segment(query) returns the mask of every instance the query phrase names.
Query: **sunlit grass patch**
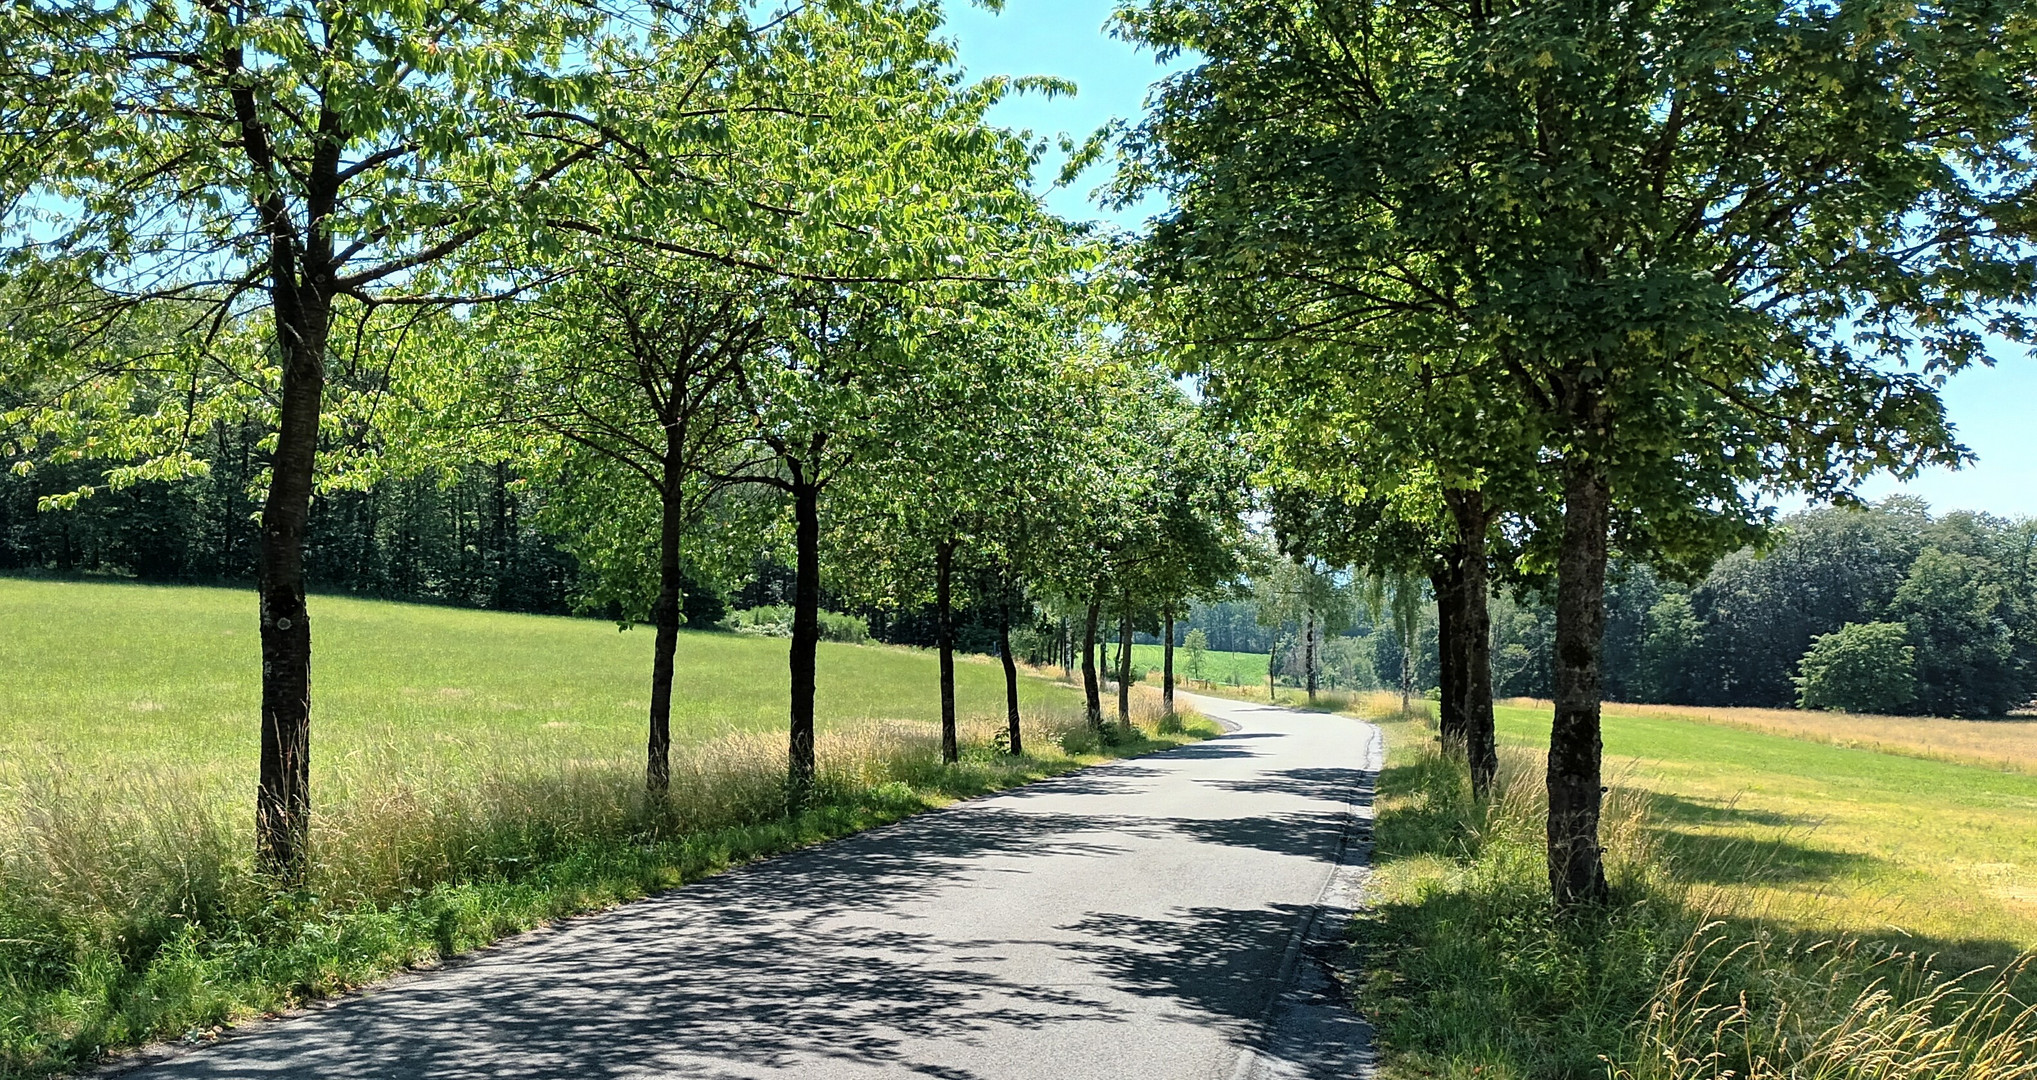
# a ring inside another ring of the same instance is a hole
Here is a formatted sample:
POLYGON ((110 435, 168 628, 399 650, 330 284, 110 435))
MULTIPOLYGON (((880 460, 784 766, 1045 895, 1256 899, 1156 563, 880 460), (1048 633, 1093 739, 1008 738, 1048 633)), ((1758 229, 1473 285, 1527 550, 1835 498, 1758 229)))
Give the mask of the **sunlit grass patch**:
MULTIPOLYGON (((1837 746, 2037 774, 2037 716, 2021 715, 1990 720, 1891 716, 1785 709, 1709 707, 1619 703, 1606 706, 1610 715, 1699 721, 1837 746)), ((1531 699, 1514 699, 1506 704, 1532 709, 1548 709, 1548 703, 1531 699)))
POLYGON ((1608 793, 1603 835, 1615 901, 1602 909, 1562 915, 1546 900, 1541 755, 1549 720, 1537 710, 1501 709, 1502 771, 1496 796, 1486 807, 1473 804, 1463 764, 1442 755, 1427 722, 1387 723, 1391 756, 1378 799, 1374 908, 1356 924, 1366 969, 1359 1002, 1379 1026, 1386 1076, 1711 1078, 1715 1077, 2037 1077, 2037 1017, 2025 1008, 2037 986, 2023 951, 2037 945, 2037 920, 2015 905, 1979 892, 1960 863, 1991 847, 2004 859, 2029 858, 2017 841, 1992 830, 2020 823, 2026 843, 2033 817, 2017 777, 1975 768, 1853 751, 1681 720, 1608 717, 1608 793))

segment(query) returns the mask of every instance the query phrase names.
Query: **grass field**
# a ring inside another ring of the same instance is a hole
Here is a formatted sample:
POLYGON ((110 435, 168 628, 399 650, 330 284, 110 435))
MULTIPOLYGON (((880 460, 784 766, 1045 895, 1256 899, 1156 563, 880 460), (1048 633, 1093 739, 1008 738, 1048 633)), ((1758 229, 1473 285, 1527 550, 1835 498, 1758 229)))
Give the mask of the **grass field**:
POLYGON ((1389 722, 1390 764, 1380 783, 1375 908, 1356 928, 1371 968, 1358 996, 1380 1029, 1387 1077, 2029 1077, 2037 1074, 2037 982, 2020 959, 2037 946, 2037 776, 1849 747, 1608 705, 1605 723, 1607 814, 1603 834, 1616 902, 1605 910, 1560 915, 1547 904, 1542 849, 1541 757, 1550 724, 1545 708, 1512 703, 1498 709, 1503 794, 1485 807, 1470 802, 1462 763, 1439 756, 1428 721, 1389 722))
MULTIPOLYGON (((1722 849, 1748 859, 1745 870, 1706 884, 1719 890, 1720 905, 1802 926, 1929 941, 1959 963, 2000 961, 2003 952, 2037 948, 2037 776, 1821 743, 1660 716, 1638 716, 1615 704, 1604 721, 1606 773, 1612 784, 1644 795, 1669 859, 1691 867, 1695 876, 1716 875, 1722 849)), ((1550 719, 1542 709, 1505 705, 1496 711, 1501 744, 1546 749, 1550 719)), ((2022 753, 2037 755, 2037 725, 2016 732, 2031 743, 2022 753)))
MULTIPOLYGON (((1990 720, 1972 720, 1739 707, 1708 707, 1619 703, 1607 706, 1610 713, 1625 717, 1691 720, 1841 747, 1965 764, 2037 775, 2037 716, 2019 716, 1990 720)), ((1506 704, 1532 709, 1548 709, 1549 702, 1518 698, 1506 704)))
MULTIPOLYGON (((327 779, 362 755, 424 761, 491 747, 524 749, 565 760, 634 754, 643 743, 653 634, 646 626, 620 633, 613 623, 313 596, 314 766, 327 779)), ((40 756, 61 757, 71 769, 120 771, 174 761, 180 770, 222 770, 238 785, 256 747, 259 661, 254 594, 220 589, 0 580, 0 742, 16 764, 40 756)), ((788 708, 785 641, 682 630, 672 720, 675 743, 698 742, 732 731, 778 731, 788 708)), ((938 718, 938 691, 929 657, 913 650, 821 643, 816 718, 823 730, 875 719, 930 721, 938 718)), ((957 692, 962 715, 1002 715, 1002 672, 993 662, 958 663, 957 692)), ((1080 707, 1075 692, 1030 679, 1022 685, 1021 708, 1080 707)))
MULTIPOLYGON (((1208 650, 1205 654, 1203 681, 1220 684, 1264 685, 1267 668, 1267 656, 1263 653, 1208 650)), ((1133 644, 1133 661, 1135 670, 1155 672, 1150 681, 1157 681, 1164 661, 1162 645, 1133 644)), ((1175 651, 1175 669, 1177 680, 1188 680, 1186 651, 1178 647, 1175 651)))
POLYGON ((964 761, 939 763, 935 659, 920 650, 822 644, 819 659, 820 784, 800 813, 788 816, 785 795, 786 642, 697 632, 681 635, 674 709, 673 792, 662 801, 643 795, 643 748, 651 633, 602 623, 314 596, 313 865, 302 885, 286 887, 257 873, 251 861, 258 662, 253 595, 231 590, 0 580, 0 1077, 42 1076, 148 1040, 205 1036, 222 1023, 361 984, 559 917, 670 887, 743 861, 896 819, 935 804, 1215 732, 1207 722, 1165 723, 1148 688, 1134 699, 1140 729, 1099 739, 1082 724, 1078 691, 1030 676, 1021 684, 1028 754, 1014 758, 991 747, 1003 715, 1002 670, 990 662, 957 665, 964 761))

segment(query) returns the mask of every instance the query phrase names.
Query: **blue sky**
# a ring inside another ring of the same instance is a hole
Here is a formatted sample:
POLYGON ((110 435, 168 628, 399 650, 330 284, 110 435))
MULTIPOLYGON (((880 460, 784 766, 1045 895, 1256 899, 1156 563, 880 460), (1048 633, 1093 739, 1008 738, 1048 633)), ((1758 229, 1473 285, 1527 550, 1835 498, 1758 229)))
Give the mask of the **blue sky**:
MULTIPOLYGON (((1050 101, 1031 95, 1006 100, 993 117, 999 123, 1049 136, 1064 132, 1081 138, 1113 118, 1133 119, 1140 114, 1148 86, 1165 72, 1150 55, 1105 34, 1104 25, 1114 5, 1108 0, 1010 0, 1001 15, 950 0, 949 29, 970 75, 1058 75, 1077 83, 1079 94, 1050 101)), ((1963 471, 1935 470, 1904 486, 1882 477, 1871 480, 1861 491, 1871 499, 1902 491, 1923 497, 1937 510, 1968 509, 2012 516, 2037 516, 2037 360, 2003 348, 1994 368, 1969 370, 1951 379, 1943 395, 1963 442, 1979 455, 1979 463, 1963 471)), ((1053 210, 1069 218, 1106 219, 1136 229, 1154 206, 1114 215, 1091 203, 1087 193, 1105 178, 1103 169, 1094 169, 1073 186, 1048 196, 1053 210)), ((1043 172, 1059 169, 1055 160, 1043 172)))

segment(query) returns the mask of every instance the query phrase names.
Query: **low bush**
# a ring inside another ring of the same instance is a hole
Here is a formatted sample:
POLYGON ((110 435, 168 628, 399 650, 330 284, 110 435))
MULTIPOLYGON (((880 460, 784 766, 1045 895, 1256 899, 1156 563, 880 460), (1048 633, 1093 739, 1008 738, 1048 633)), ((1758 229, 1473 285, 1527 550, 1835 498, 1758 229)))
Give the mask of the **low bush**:
POLYGON ((1602 826, 1613 902, 1573 913, 1555 910, 1548 897, 1542 835, 1546 804, 1537 759, 1519 751, 1506 752, 1493 799, 1474 803, 1463 763, 1439 751, 1426 724, 1405 724, 1380 785, 1375 834, 1375 905, 1353 925, 1364 968, 1358 1006, 1376 1023, 1386 1077, 1610 1078, 1614 1080, 1988 1078, 2037 1079, 2037 1011, 2028 1005, 2028 960, 1975 971, 1944 971, 1912 944, 1805 935, 1719 906, 1723 894, 1703 883, 1759 877, 1760 852, 1723 844, 1674 859, 1656 842, 1645 797, 1614 786, 1602 826))
POLYGON ((1832 633, 1815 636, 1799 664, 1799 675, 1793 680, 1798 690, 1798 704, 1803 709, 1875 714, 1897 713, 1906 710, 1916 699, 1915 660, 1917 651, 1908 641, 1908 629, 1904 624, 1886 622, 1848 623, 1832 633))
MULTIPOLYGON (((724 629, 748 635, 772 637, 790 637, 794 610, 788 606, 762 606, 730 612, 720 624, 724 629)), ((867 621, 861 617, 822 610, 818 616, 821 639, 854 644, 866 643, 871 637, 867 621)))

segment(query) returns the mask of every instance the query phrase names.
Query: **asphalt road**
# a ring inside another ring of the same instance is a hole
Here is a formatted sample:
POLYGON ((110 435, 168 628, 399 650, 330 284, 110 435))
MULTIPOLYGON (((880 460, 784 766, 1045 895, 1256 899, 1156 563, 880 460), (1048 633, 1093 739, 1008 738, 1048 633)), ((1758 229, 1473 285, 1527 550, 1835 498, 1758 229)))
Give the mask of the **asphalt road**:
POLYGON ((269 1078, 813 1078, 932 1077, 941 1080, 1139 1080, 1352 1077, 1368 1071, 1368 1033, 1327 984, 1321 960, 1360 884, 1379 749, 1377 729, 1352 720, 1197 697, 1195 704, 1240 729, 1222 738, 1037 784, 782 857, 532 935, 120 1075, 130 1080, 269 1078))

